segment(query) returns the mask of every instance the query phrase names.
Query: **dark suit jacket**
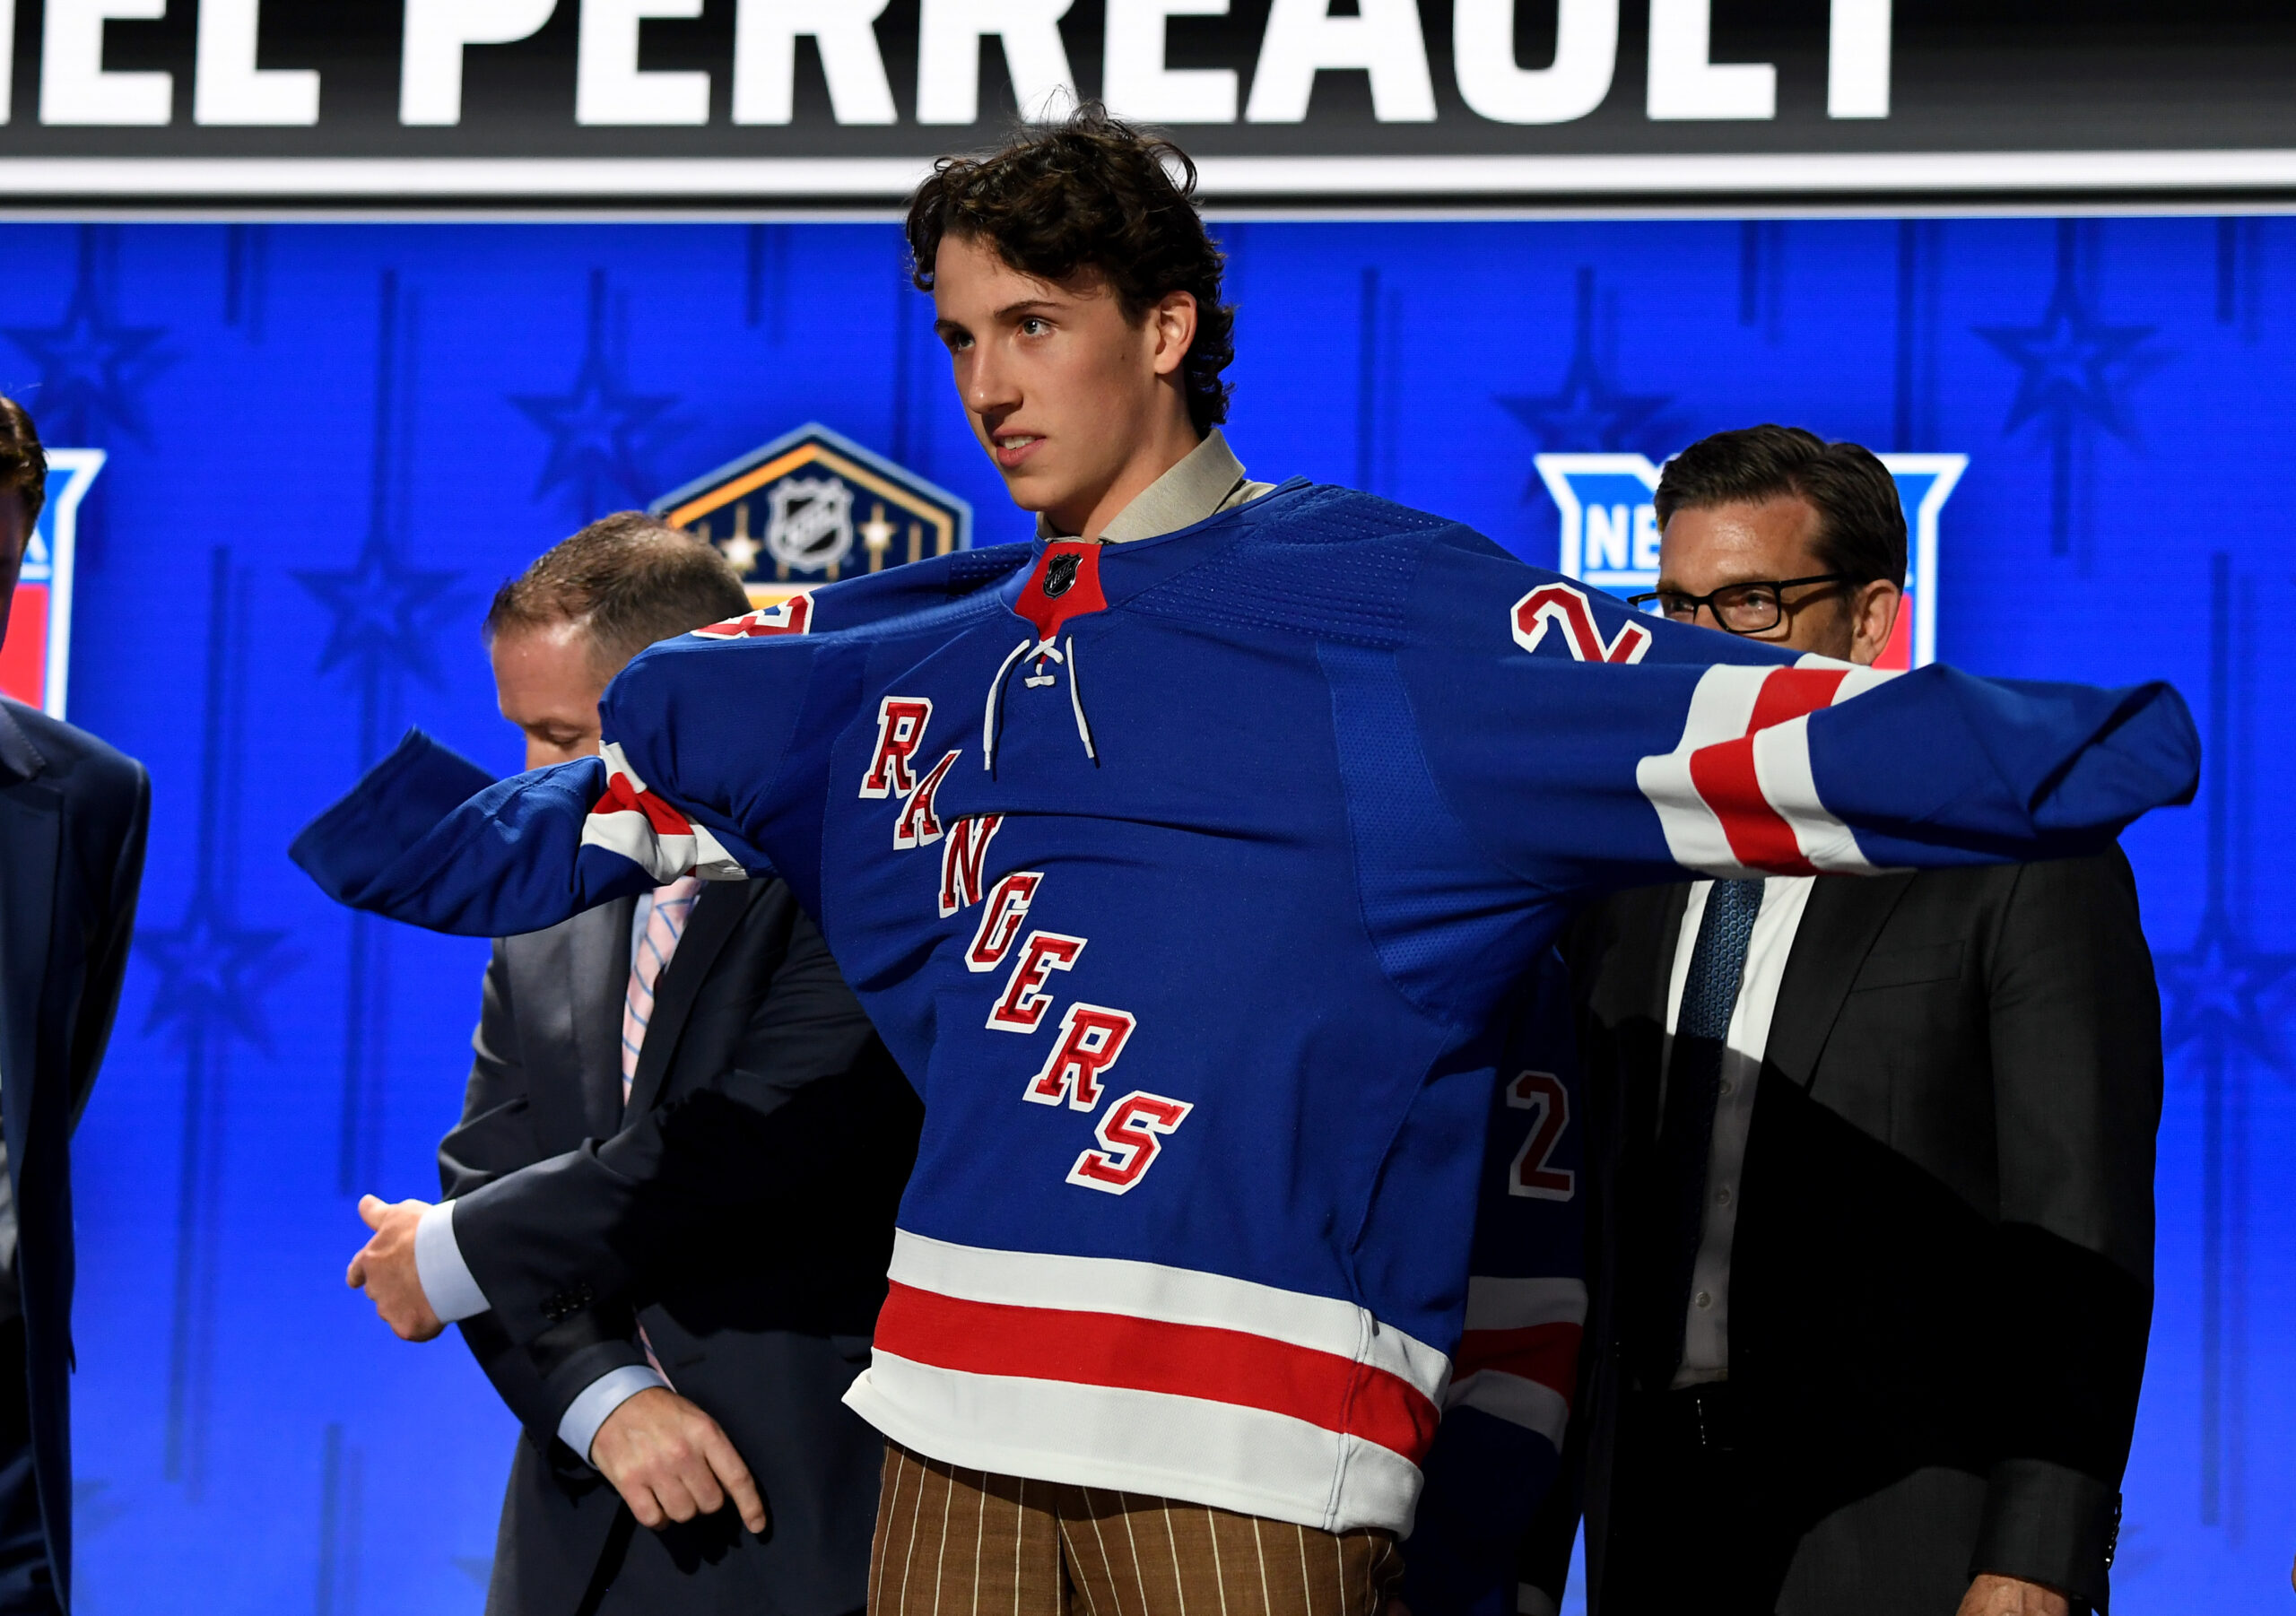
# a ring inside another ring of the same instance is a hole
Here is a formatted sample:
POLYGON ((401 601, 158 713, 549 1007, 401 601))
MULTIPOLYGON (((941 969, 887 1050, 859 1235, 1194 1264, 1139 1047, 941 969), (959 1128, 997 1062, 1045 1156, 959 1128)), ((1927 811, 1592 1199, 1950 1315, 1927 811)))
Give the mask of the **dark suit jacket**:
POLYGON ((72 1359, 70 1316, 74 1278, 69 1145, 108 1041, 126 960, 145 846, 150 789, 143 767, 95 738, 11 699, 0 699, 0 1114, 18 1219, 19 1278, 26 1339, 27 1389, 35 1470, 58 1600, 68 1606, 71 1522, 68 1378, 72 1359))
MULTIPOLYGON (((1730 1377, 1744 1404, 1745 1445, 1789 1554, 1779 1611, 1951 1613, 1975 1572, 2051 1584, 2101 1609, 2152 1312, 2153 1157, 2162 1085, 2158 999, 2128 864, 2117 850, 2093 858, 1817 882, 1788 957, 1757 1089, 1731 1260, 1730 1377)), ((1570 942, 1592 1112, 1594 1304, 1573 1447, 1582 1464, 1591 1595, 1598 1611, 1607 1555, 1631 1550, 1631 1490, 1613 1487, 1612 1438, 1632 1363, 1629 1216, 1650 1203, 1668 976, 1689 890, 1681 885, 1620 895, 1584 917, 1570 942)))
POLYGON ((706 886, 662 977, 624 1125, 619 1051, 634 899, 607 904, 541 933, 498 941, 490 964, 463 1124, 441 1143, 441 1174, 463 1257, 494 1307, 460 1326, 475 1356, 525 1427, 505 1504, 489 1612, 572 1613, 605 1577, 644 1610, 836 1616, 863 1604, 883 1444, 839 1399, 865 1362, 890 1254, 894 1208, 913 1157, 920 1111, 812 926, 778 880, 706 886), (744 1534, 731 1511, 659 1534, 638 1531, 613 1490, 554 1437, 572 1399, 607 1369, 645 1362, 639 1320, 674 1386, 721 1423, 765 1492, 773 1522, 763 1542, 744 1534))

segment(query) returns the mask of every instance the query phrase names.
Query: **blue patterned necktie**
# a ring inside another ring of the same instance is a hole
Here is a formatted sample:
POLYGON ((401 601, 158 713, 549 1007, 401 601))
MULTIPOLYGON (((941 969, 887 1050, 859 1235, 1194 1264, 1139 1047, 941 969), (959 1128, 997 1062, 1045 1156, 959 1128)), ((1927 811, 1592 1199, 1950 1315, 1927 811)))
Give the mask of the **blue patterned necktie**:
POLYGON ((1680 1357, 1692 1273, 1702 1232, 1708 1173, 1724 1051, 1740 991, 1752 930, 1761 906, 1765 882, 1760 879, 1716 881, 1709 891, 1699 925, 1676 1019, 1657 1152, 1658 1176, 1647 1202, 1653 1217, 1652 1240, 1647 1247, 1648 1313, 1645 1318, 1643 1366, 1646 1386, 1660 1390, 1670 1383, 1680 1357))

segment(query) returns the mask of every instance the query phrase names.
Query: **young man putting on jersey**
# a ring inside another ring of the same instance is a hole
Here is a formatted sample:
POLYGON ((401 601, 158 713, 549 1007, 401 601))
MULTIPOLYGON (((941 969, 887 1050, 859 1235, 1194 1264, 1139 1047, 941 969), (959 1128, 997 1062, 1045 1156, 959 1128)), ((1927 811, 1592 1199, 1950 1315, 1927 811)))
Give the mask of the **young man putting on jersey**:
POLYGON ((1389 1587, 1459 1336, 1503 999, 1584 898, 1698 872, 1857 871, 2091 850, 2144 809, 2189 795, 2197 767, 2190 716, 2170 690, 1992 684, 1936 667, 1892 680, 1646 619, 1519 562, 1458 525, 1337 488, 1250 484, 1218 435, 1228 343, 1214 252, 1164 161, 1178 155, 1091 110, 986 160, 944 161, 908 225, 967 410, 1040 538, 872 574, 648 652, 607 691, 603 758, 491 785, 415 737, 298 840, 304 866, 341 899, 444 931, 517 932, 680 874, 780 873, 819 922, 844 973, 926 1105, 872 1364, 848 1400, 892 1441, 871 1592, 881 1613, 995 1610, 1367 1612, 1389 1587))

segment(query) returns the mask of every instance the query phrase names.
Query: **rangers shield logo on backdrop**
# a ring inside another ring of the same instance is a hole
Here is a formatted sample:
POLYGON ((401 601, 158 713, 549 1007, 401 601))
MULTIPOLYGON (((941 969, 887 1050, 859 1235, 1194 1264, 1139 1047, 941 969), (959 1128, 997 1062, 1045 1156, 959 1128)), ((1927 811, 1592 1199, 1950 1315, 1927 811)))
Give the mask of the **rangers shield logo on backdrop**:
POLYGON ((77 510, 106 460, 106 451, 91 448, 50 448, 47 452, 46 500, 33 532, 29 535, 0 654, 0 691, 59 719, 66 716, 77 510))
MULTIPOLYGON (((1553 454, 1535 456, 1536 470, 1561 515, 1558 571, 1620 596, 1656 587, 1660 533, 1652 500, 1661 472, 1642 454, 1553 454)), ((1935 658, 1939 515, 1968 464, 1962 454, 1886 454, 1878 456, 1897 483, 1909 529, 1907 598, 1891 641, 1876 665, 1890 670, 1926 665, 1935 658)))
POLYGON ((808 423, 654 501, 650 512, 712 543, 740 572, 754 607, 769 608, 824 583, 970 547, 972 513, 968 501, 818 423, 808 423))

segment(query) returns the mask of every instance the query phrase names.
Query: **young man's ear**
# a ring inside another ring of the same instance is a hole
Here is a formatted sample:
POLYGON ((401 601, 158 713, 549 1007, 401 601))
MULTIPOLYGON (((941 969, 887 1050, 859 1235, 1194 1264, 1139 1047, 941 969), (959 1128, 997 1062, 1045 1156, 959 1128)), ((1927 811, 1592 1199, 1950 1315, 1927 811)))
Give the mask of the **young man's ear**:
POLYGON ((1148 310, 1147 324, 1154 339, 1153 362, 1156 374, 1169 377, 1179 369, 1192 343, 1196 328, 1197 303, 1192 293, 1179 290, 1167 294, 1148 310))

